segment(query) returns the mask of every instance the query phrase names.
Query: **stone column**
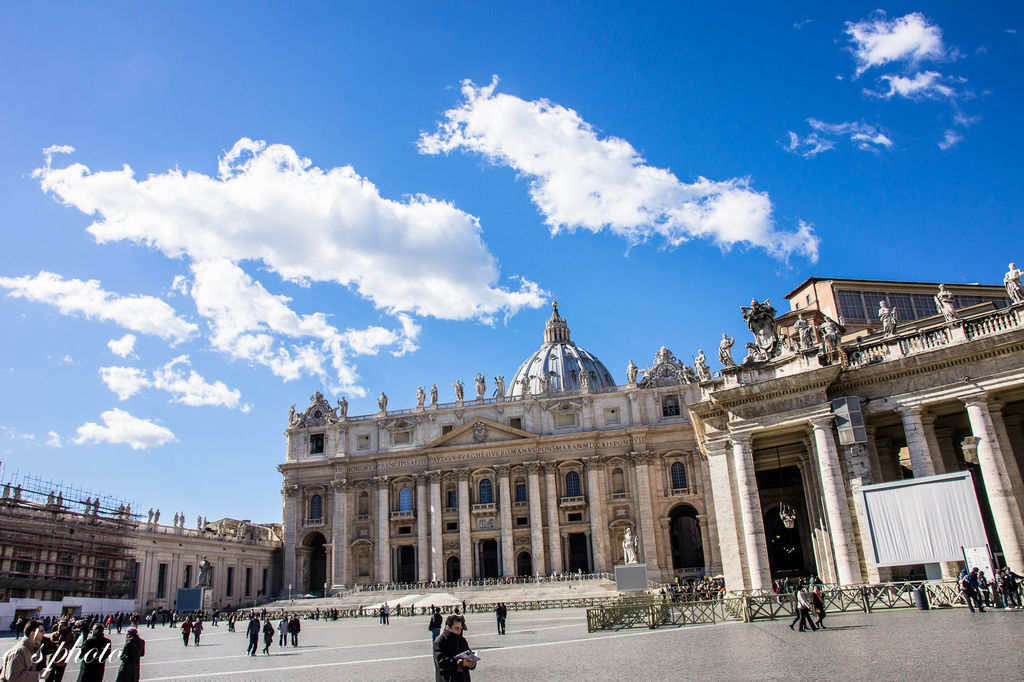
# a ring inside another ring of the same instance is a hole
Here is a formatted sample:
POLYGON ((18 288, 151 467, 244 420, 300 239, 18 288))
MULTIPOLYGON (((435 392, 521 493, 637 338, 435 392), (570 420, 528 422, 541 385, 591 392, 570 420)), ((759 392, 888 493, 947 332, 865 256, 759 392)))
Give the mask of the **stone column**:
POLYGON ((551 572, 563 572, 565 568, 562 549, 562 535, 560 531, 559 512, 559 498, 556 477, 557 465, 553 463, 544 465, 548 530, 548 535, 550 551, 551 572))
POLYGON ((513 553, 513 547, 512 506, 510 490, 509 465, 496 465, 494 468, 497 474, 499 494, 498 498, 500 531, 500 546, 501 568, 503 576, 514 576, 516 571, 513 553))
POLYGON ((756 482, 750 432, 729 433, 733 446, 733 465, 735 473, 742 529, 747 556, 750 589, 756 590, 771 587, 770 572, 762 512, 756 482))
POLYGON ((419 474, 415 476, 417 497, 416 502, 417 536, 417 580, 422 581, 430 580, 430 559, 428 521, 429 523, 427 480, 426 474, 419 474))
POLYGON ((604 513, 604 500, 599 478, 599 464, 592 458, 585 460, 585 464, 588 487, 587 493, 591 530, 593 560, 591 564, 593 572, 600 572, 609 570, 607 562, 608 553, 607 526, 604 513))
POLYGON ((526 463, 528 474, 528 491, 530 522, 532 567, 535 575, 544 575, 546 565, 543 538, 543 522, 541 509, 539 473, 540 464, 536 462, 526 463))
POLYGON ((637 506, 639 515, 643 553, 643 560, 646 565, 648 579, 657 582, 661 582, 661 573, 657 555, 656 526, 653 513, 652 500, 652 490, 648 463, 650 459, 649 452, 632 453, 637 483, 637 506))
POLYGON ((475 555, 472 550, 470 531, 471 522, 468 477, 468 470, 463 469, 456 472, 458 481, 457 486, 457 499, 459 511, 460 572, 463 579, 474 579, 475 555))
POLYGON ((593 573, 597 572, 594 561, 594 557, 593 536, 592 531, 585 531, 589 572, 593 573))
POLYGON ((724 440, 708 441, 703 444, 707 457, 710 482, 710 490, 715 510, 715 519, 719 542, 719 555, 721 559, 721 570, 728 590, 741 590, 747 587, 742 566, 740 544, 735 513, 732 480, 729 468, 729 442, 724 440))
POLYGON ((997 440, 995 429, 986 394, 975 394, 962 399, 966 405, 972 432, 977 439, 977 455, 997 534, 1008 566, 1015 570, 1024 564, 1024 548, 1021 543, 1024 529, 1019 508, 1013 494, 1010 478, 1007 472, 1005 457, 997 440))
POLYGON ((700 530, 702 546, 702 551, 704 558, 704 569, 706 575, 713 575, 713 557, 711 549, 711 542, 709 532, 708 514, 697 514, 696 519, 700 530))
POLYGON ((711 478, 707 457, 698 457, 701 476, 701 487, 704 504, 706 522, 705 522, 708 541, 704 548, 705 556, 705 562, 708 568, 708 575, 717 575, 722 573, 721 556, 715 509, 714 498, 712 493, 711 478))
POLYGON ((810 419, 814 439, 815 453, 822 483, 823 494, 839 581, 840 585, 850 585, 863 583, 863 579, 856 550, 856 539, 853 531, 849 506, 836 444, 832 430, 833 414, 810 419))
POLYGON ((905 435, 912 468, 915 478, 936 475, 935 456, 930 450, 923 419, 923 408, 919 406, 902 406, 897 409, 902 417, 905 435))
POLYGON ((377 486, 378 504, 377 562, 379 567, 375 574, 380 582, 387 583, 391 581, 391 569, 392 565, 391 556, 390 531, 390 485, 387 475, 374 478, 377 486))
POLYGON ((480 551, 480 540, 475 538, 472 541, 472 548, 474 571, 474 575, 478 577, 483 576, 482 557, 480 551))
POLYGON ((989 409, 997 441, 1003 454, 1003 461, 1012 493, 1017 503, 1018 511, 1024 511, 1024 483, 1013 449, 1007 425, 1002 412, 1003 405, 1000 401, 989 400, 989 409))
POLYGON ((297 556, 297 548, 301 508, 301 504, 298 499, 300 488, 296 485, 290 485, 286 484, 282 490, 284 501, 284 527, 285 543, 283 555, 283 588, 287 591, 287 585, 292 584, 294 589, 298 589, 297 556))
POLYGON ((428 473, 430 485, 430 533, 431 537, 430 556, 431 573, 428 579, 441 581, 445 580, 442 523, 441 471, 433 471, 428 473))
POLYGON ((340 588, 346 585, 348 537, 348 508, 347 481, 344 479, 332 480, 330 484, 333 491, 332 552, 333 558, 332 564, 333 568, 331 579, 334 587, 340 588))

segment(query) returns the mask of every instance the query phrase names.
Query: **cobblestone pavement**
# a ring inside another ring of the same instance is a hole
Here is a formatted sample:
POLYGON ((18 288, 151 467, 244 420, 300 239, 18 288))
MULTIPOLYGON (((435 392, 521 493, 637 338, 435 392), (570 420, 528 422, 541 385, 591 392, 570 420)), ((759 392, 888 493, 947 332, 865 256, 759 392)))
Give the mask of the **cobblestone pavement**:
MULTIPOLYGON (((482 657, 475 680, 646 680, 683 679, 717 680, 774 679, 801 680, 897 680, 1024 679, 1024 612, 989 611, 974 615, 963 609, 936 611, 898 611, 828 616, 826 630, 813 633, 791 632, 786 621, 766 622, 587 634, 583 609, 510 613, 505 637, 496 635, 493 616, 471 613, 467 639, 482 657)), ((205 629, 200 647, 183 647, 178 630, 161 627, 140 632, 148 642, 142 669, 142 680, 433 680, 427 617, 392 617, 388 627, 370 618, 332 622, 303 621, 299 648, 273 646, 271 656, 248 657, 244 654, 247 643, 241 622, 236 633, 228 633, 225 625, 205 629)), ((116 665, 108 665, 105 680, 114 680, 116 665)), ((75 679, 75 666, 71 666, 65 679, 75 679)), ((111 637, 118 646, 124 640, 115 634, 111 637)))

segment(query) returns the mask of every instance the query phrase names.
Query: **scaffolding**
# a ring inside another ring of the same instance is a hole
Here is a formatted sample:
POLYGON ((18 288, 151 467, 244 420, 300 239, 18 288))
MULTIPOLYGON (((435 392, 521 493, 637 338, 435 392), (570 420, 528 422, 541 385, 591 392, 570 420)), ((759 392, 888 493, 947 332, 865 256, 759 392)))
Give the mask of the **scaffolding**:
POLYGON ((5 472, 0 468, 0 601, 23 596, 55 601, 67 597, 132 598, 135 592, 134 534, 140 519, 137 503, 28 474, 5 472))

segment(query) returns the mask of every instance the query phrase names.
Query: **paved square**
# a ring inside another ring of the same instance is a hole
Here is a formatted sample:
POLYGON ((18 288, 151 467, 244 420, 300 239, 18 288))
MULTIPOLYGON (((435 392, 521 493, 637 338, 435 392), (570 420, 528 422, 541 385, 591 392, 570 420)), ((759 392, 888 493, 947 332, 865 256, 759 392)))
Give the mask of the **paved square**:
MULTIPOLYGON (((1024 630, 1024 612, 993 611, 974 615, 963 609, 924 612, 898 611, 828 616, 829 630, 803 634, 791 631, 785 621, 587 634, 583 609, 510 613, 505 637, 496 635, 494 618, 485 614, 470 614, 467 639, 483 658, 474 680, 622 679, 886 679, 1024 679, 1024 655, 1020 645, 1024 630)), ((247 657, 243 623, 235 634, 208 626, 201 647, 182 647, 179 631, 162 627, 141 631, 148 644, 142 667, 143 680, 425 680, 433 677, 427 617, 391 617, 391 625, 384 627, 371 618, 333 622, 304 621, 299 648, 280 648, 274 643, 271 656, 247 657)), ((114 680, 117 667, 109 665, 105 680, 114 680)), ((66 679, 75 679, 76 670, 70 668, 66 679)), ((123 638, 112 636, 118 646, 123 638)))

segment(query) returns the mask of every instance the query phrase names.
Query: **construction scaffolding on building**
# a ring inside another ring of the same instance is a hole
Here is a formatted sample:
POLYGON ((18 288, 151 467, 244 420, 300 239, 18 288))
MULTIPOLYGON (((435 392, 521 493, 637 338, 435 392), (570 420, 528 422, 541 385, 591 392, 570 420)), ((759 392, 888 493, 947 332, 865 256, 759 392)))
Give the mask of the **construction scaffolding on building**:
POLYGON ((56 602, 65 597, 117 598, 134 598, 136 583, 133 534, 138 525, 139 517, 127 501, 64 483, 58 483, 29 474, 7 474, 0 468, 2 491, 0 495, 0 602, 15 598, 33 598, 56 602))

